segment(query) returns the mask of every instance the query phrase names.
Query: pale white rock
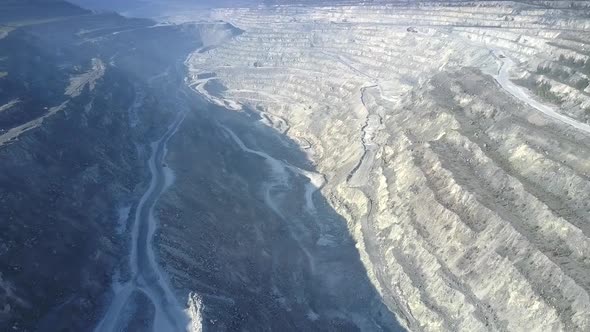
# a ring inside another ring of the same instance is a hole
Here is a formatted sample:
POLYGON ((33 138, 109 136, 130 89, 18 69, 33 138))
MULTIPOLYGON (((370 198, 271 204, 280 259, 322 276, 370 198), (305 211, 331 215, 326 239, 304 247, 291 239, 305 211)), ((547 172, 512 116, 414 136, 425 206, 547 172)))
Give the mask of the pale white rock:
MULTIPOLYGON (((531 90, 517 86, 513 80, 533 75, 541 62, 564 67, 558 56, 584 61, 588 60, 590 20, 567 8, 569 2, 534 2, 545 7, 503 1, 408 4, 403 3, 330 6, 283 6, 213 10, 211 18, 224 20, 243 30, 240 35, 203 52, 196 52, 186 59, 194 89, 214 103, 238 111, 247 107, 260 113, 263 123, 292 138, 310 156, 318 173, 304 174, 346 220, 369 276, 385 303, 408 329, 419 331, 587 331, 590 327, 590 144, 584 108, 589 105, 587 92, 576 88, 571 82, 548 78, 552 92, 566 96, 560 107, 545 102, 531 90), (207 82, 212 80, 224 87, 223 92, 208 90, 207 82)), ((316 246, 332 246, 330 237, 319 237, 316 246)))

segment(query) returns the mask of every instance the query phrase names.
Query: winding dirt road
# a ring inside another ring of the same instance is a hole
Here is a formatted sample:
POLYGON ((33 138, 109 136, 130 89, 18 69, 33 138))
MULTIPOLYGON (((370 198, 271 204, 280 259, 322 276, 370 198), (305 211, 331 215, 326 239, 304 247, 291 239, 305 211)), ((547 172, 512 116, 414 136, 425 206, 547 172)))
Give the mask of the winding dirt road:
POLYGON ((581 122, 559 113, 551 106, 540 102, 535 99, 522 87, 518 86, 510 80, 509 73, 515 65, 514 61, 507 57, 500 51, 494 51, 495 56, 500 60, 501 66, 498 74, 493 76, 494 78, 503 89, 516 98, 548 116, 573 127, 590 135, 590 125, 581 122))
POLYGON ((176 299, 156 261, 152 245, 153 236, 156 228, 156 222, 153 215, 153 208, 161 195, 170 183, 163 163, 166 153, 166 145, 170 138, 175 134, 186 115, 183 111, 177 115, 175 120, 162 137, 151 144, 152 152, 148 165, 151 176, 150 185, 142 197, 137 207, 131 236, 132 240, 131 247, 130 263, 131 279, 123 284, 115 284, 113 288, 115 295, 105 315, 94 331, 99 332, 110 332, 125 329, 129 321, 124 309, 131 304, 134 292, 139 292, 146 296, 153 305, 154 313, 152 328, 153 332, 186 331, 189 320, 183 309, 176 299))

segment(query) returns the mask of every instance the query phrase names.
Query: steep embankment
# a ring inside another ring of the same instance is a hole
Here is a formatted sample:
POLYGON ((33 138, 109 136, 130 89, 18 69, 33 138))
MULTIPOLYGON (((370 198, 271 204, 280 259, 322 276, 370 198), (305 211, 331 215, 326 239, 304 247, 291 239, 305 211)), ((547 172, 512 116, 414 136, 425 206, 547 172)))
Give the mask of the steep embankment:
MULTIPOLYGON (((102 314, 102 307, 110 301, 110 288, 113 280, 129 278, 126 259, 128 242, 128 216, 133 213, 149 174, 145 162, 149 154, 148 143, 163 133, 172 118, 171 97, 151 84, 150 78, 162 73, 184 59, 188 53, 199 46, 198 28, 194 26, 156 26, 149 20, 131 20, 112 14, 93 14, 58 1, 11 1, 0 4, 3 23, 10 25, 0 42, 0 220, 0 329, 21 331, 92 330, 102 314)), ((173 74, 177 86, 182 85, 182 75, 173 74)))
POLYGON ((156 243, 173 286, 196 293, 199 300, 204 329, 225 330, 346 330, 358 328, 365 330, 390 330, 398 327, 391 313, 383 304, 367 277, 343 220, 313 187, 310 178, 317 184, 322 184, 295 144, 287 138, 260 124, 255 116, 233 112, 196 100, 194 112, 190 112, 169 146, 169 164, 175 174, 175 184, 162 197, 158 215, 162 228, 156 243))
POLYGON ((573 10, 558 2, 450 2, 410 5, 406 3, 315 7, 285 6, 214 11, 212 17, 227 20, 245 32, 227 44, 204 53, 194 53, 189 61, 196 89, 217 104, 256 112, 263 123, 285 133, 305 150, 327 180, 321 192, 345 219, 373 283, 386 303, 411 330, 587 330, 590 325, 589 204, 589 137, 585 131, 587 118, 585 70, 590 27, 584 2, 576 2, 573 10), (531 88, 521 97, 509 77, 531 88), (557 113, 548 114, 538 103, 559 102, 546 107, 557 113), (515 63, 514 67, 501 70, 503 63, 515 63))

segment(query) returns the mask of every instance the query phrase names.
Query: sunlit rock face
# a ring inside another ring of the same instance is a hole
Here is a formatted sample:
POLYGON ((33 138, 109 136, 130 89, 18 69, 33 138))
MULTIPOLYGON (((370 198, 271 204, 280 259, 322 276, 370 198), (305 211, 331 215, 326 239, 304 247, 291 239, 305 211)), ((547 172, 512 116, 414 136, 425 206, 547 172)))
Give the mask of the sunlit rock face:
POLYGON ((212 10, 211 17, 229 22, 244 32, 218 47, 194 53, 187 61, 192 77, 192 87, 214 104, 235 110, 258 113, 261 123, 286 135, 298 145, 326 181, 320 193, 345 221, 371 281, 386 305, 408 329, 417 331, 536 330, 584 331, 590 329, 590 205, 590 147, 588 84, 590 24, 585 3, 535 1, 526 3, 480 2, 427 2, 418 4, 278 6, 212 10))

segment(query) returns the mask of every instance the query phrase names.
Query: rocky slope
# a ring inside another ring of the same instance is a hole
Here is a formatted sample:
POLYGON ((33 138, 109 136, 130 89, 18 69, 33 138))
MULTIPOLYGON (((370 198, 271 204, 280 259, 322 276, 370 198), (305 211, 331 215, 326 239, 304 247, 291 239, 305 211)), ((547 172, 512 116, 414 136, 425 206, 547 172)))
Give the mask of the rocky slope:
MULTIPOLYGON (((189 60, 194 89, 216 105, 257 114, 263 124, 289 136, 304 151, 327 181, 315 198, 326 197, 330 206, 345 219, 371 281, 387 306, 408 329, 417 331, 534 330, 584 331, 590 329, 589 157, 589 134, 541 111, 498 83, 500 68, 510 61, 516 64, 509 72, 514 82, 528 87, 527 97, 554 104, 552 110, 583 127, 588 119, 586 72, 590 23, 585 2, 546 2, 459 1, 354 5, 281 6, 214 10, 210 16, 230 22, 245 32, 215 49, 193 54, 189 60)), ((312 253, 323 246, 320 240, 308 247, 312 253)), ((330 233, 319 227, 319 238, 330 233)))
POLYGON ((70 5, 54 1, 40 17, 38 1, 4 4, 16 12, 5 23, 0 52, 0 155, 2 159, 0 182, 0 244, 0 330, 33 331, 102 331, 121 330, 162 331, 162 327, 184 327, 185 312, 190 320, 187 330, 390 330, 399 326, 367 276, 344 220, 315 190, 324 181, 292 140, 257 122, 255 113, 233 113, 199 97, 185 82, 184 61, 189 52, 208 52, 242 31, 223 22, 171 25, 79 10, 72 14, 70 5), (168 289, 181 308, 172 312, 168 289))
POLYGON ((169 163, 175 174, 175 183, 163 197, 157 214, 162 226, 156 241, 162 264, 170 273, 171 282, 178 289, 184 289, 184 298, 196 296, 203 329, 217 331, 255 330, 264 331, 287 330, 351 331, 355 330, 378 331, 396 330, 398 325, 367 277, 344 221, 322 197, 315 192, 313 169, 295 143, 258 122, 256 117, 197 102, 198 110, 189 114, 170 143, 169 163))
MULTIPOLYGON (((114 14, 93 14, 61 1, 5 1, 0 4, 1 24, 6 33, 0 40, 0 117, 0 306, 0 331, 88 331, 93 329, 110 297, 110 289, 116 270, 125 279, 125 258, 128 252, 127 220, 146 182, 147 171, 145 164, 149 141, 164 130, 175 110, 167 107, 168 97, 150 80, 182 62, 189 52, 200 46, 199 28, 192 25, 155 27, 152 21, 127 19, 114 14)), ((182 84, 183 74, 170 79, 182 84)))
POLYGON ((178 20, 210 19, 209 23, 176 25, 90 12, 57 0, 0 2, 0 330, 32 331, 159 330, 172 293, 190 320, 187 330, 324 331, 587 331, 590 327, 590 143, 588 87, 590 25, 587 1, 434 1, 426 2, 382 1, 360 4, 350 1, 302 2, 266 1, 264 6, 165 13, 178 20))

